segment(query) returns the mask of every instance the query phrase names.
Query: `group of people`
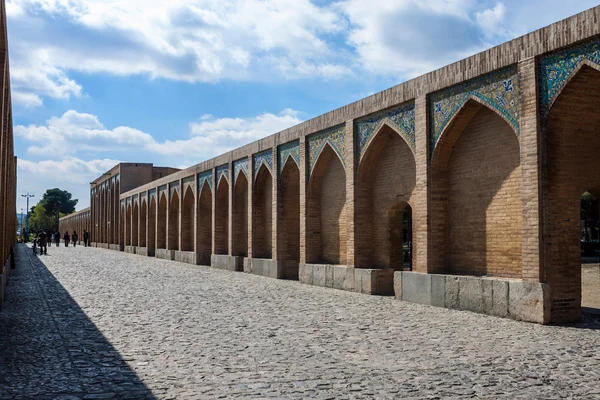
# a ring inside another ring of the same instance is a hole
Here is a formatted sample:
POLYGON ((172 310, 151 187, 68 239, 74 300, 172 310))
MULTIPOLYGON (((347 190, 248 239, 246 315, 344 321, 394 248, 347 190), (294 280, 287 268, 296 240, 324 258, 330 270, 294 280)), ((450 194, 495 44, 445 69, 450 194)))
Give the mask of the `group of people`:
MULTIPOLYGON (((40 251, 40 255, 47 255, 47 247, 51 247, 52 242, 56 243, 56 247, 59 247, 61 237, 59 232, 53 233, 49 236, 45 231, 41 231, 38 235, 37 239, 34 240, 33 245, 33 250, 34 254, 37 254, 37 248, 39 245, 40 251)), ((63 240, 65 244, 65 247, 69 247, 71 240, 75 248, 79 240, 78 233, 74 230, 71 236, 67 230, 63 236, 63 240)), ((84 230, 83 235, 84 246, 86 247, 90 246, 90 236, 88 231, 84 230)))

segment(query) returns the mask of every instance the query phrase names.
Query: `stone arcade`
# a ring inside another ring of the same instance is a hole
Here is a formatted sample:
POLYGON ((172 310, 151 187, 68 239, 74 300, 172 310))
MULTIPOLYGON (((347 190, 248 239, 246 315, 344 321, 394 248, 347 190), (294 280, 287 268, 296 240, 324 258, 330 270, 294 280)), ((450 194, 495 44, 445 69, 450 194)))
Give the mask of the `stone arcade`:
POLYGON ((581 318, 581 277, 579 231, 579 201, 585 191, 600 196, 600 28, 600 6, 399 85, 184 170, 158 170, 147 164, 120 164, 91 184, 91 208, 62 219, 60 231, 89 227, 93 245, 277 278, 298 279, 304 283, 372 294, 394 294, 404 300, 542 323, 576 321, 581 318), (404 271, 403 248, 404 226, 411 231, 411 271, 404 271))

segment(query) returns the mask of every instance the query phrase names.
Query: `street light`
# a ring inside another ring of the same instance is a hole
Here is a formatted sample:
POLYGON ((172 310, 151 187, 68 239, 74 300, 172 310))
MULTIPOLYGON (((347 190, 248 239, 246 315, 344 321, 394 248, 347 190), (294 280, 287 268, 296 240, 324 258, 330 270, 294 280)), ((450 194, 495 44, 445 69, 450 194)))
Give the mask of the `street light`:
POLYGON ((27 211, 25 223, 25 242, 28 242, 28 230, 29 226, 28 225, 29 207, 29 198, 36 196, 28 193, 24 195, 20 195, 23 197, 26 197, 27 201, 27 211))
POLYGON ((20 208, 21 211, 19 225, 19 236, 22 237, 23 237, 24 234, 23 229, 23 208, 20 208))

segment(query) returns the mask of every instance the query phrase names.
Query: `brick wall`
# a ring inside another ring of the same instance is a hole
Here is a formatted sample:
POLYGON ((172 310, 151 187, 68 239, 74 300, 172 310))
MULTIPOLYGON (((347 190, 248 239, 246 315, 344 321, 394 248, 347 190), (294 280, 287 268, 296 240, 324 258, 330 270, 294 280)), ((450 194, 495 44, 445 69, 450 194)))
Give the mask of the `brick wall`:
POLYGON ((205 183, 201 189, 198 205, 196 224, 196 231, 197 249, 196 251, 198 255, 199 263, 203 265, 210 265, 212 250, 212 192, 207 181, 205 183))
POLYGON ((179 250, 179 238, 180 230, 179 221, 180 199, 179 192, 176 190, 174 190, 169 204, 168 215, 168 231, 167 235, 168 243, 168 250, 179 250))
POLYGON ((272 176, 268 169, 263 165, 258 172, 254 186, 253 199, 253 223, 252 227, 253 231, 253 240, 252 244, 253 248, 252 258, 259 258, 268 259, 272 258, 272 205, 273 201, 272 196, 272 176))
POLYGON ((167 249, 167 221, 168 205, 168 201, 165 194, 159 194, 160 198, 158 205, 157 223, 157 227, 156 236, 157 237, 156 244, 157 249, 167 249))
POLYGON ((239 174, 235 182, 235 186, 233 202, 233 211, 232 215, 233 221, 233 242, 232 255, 246 257, 248 254, 248 180, 243 172, 239 174))
POLYGON ((229 205, 229 183, 226 179, 222 178, 218 185, 215 202, 215 220, 214 239, 215 243, 214 254, 228 254, 228 243, 229 221, 229 213, 228 209, 229 205))
POLYGON ((194 251, 194 214, 195 198, 191 187, 188 187, 185 193, 182 205, 181 222, 181 251, 194 251))
POLYGON ((288 261, 293 265, 295 261, 296 269, 300 258, 300 172, 298 166, 292 159, 288 159, 281 173, 281 180, 279 188, 280 193, 279 202, 279 212, 278 259, 285 262, 288 261))

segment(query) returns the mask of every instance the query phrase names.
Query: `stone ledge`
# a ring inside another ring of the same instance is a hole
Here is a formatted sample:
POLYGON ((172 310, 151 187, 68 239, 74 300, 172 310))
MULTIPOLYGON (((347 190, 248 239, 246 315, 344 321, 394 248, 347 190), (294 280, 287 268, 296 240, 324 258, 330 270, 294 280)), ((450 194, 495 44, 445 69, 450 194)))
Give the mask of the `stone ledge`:
POLYGON ((173 251, 173 260, 180 262, 196 265, 196 257, 194 252, 182 251, 173 251))
POLYGON ((147 256, 149 255, 147 247, 141 247, 137 246, 135 250, 135 253, 142 256, 147 256))
POLYGON ((224 255, 217 255, 213 254, 211 257, 211 267, 219 269, 234 271, 243 271, 244 262, 243 257, 224 255))
POLYGON ((134 246, 125 246, 124 251, 125 253, 136 254, 136 247, 134 246))
POLYGON ((173 250, 161 249, 156 249, 155 253, 155 257, 160 259, 173 260, 174 260, 174 252, 173 250))
POLYGON ((543 324, 550 323, 551 297, 550 288, 547 284, 497 278, 428 274, 404 271, 394 273, 394 287, 396 298, 406 301, 422 304, 474 312, 489 315, 543 324))
POLYGON ((331 288, 373 295, 393 295, 393 270, 371 269, 362 269, 350 267, 342 265, 316 264, 300 264, 299 277, 300 282, 311 285, 331 288))
POLYGON ((121 249, 119 244, 110 244, 109 246, 108 244, 108 249, 116 251, 120 251, 121 249))
POLYGON ((270 259, 248 258, 244 258, 243 263, 243 268, 244 272, 251 274, 268 277, 276 279, 284 279, 284 271, 283 266, 281 262, 270 259))

